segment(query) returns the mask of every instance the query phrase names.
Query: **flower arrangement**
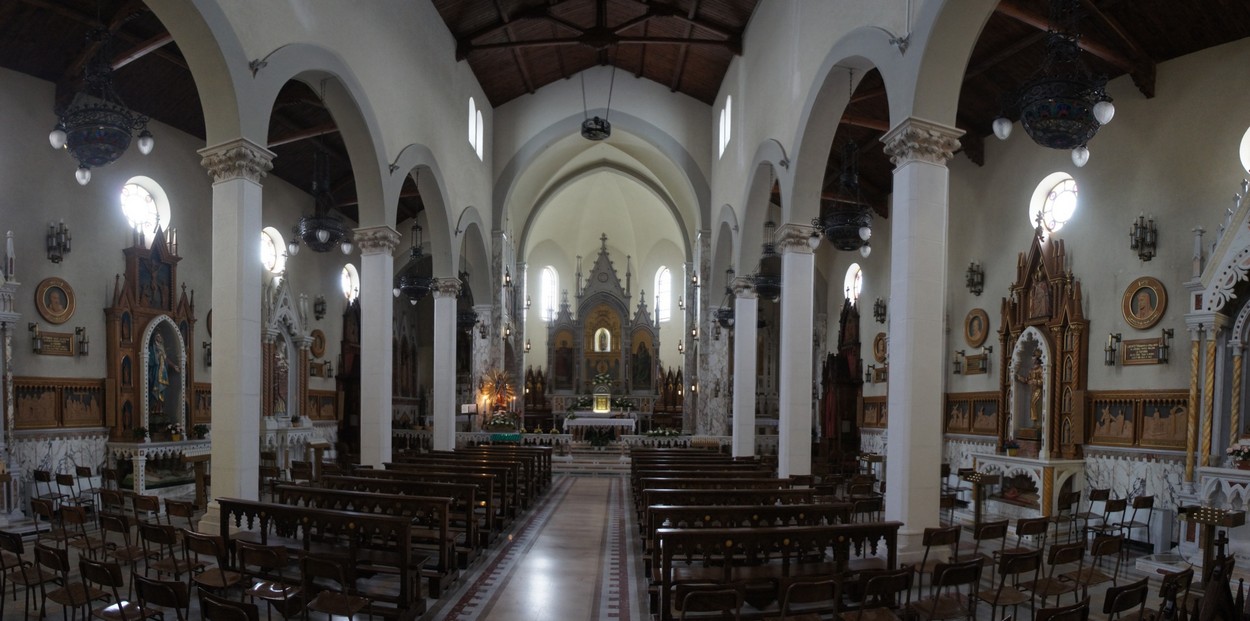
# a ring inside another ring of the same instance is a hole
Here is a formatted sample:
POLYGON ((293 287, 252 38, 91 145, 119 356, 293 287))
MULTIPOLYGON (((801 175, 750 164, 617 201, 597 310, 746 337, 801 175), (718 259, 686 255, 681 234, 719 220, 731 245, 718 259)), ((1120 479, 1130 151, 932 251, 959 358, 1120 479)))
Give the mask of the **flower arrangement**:
POLYGON ((630 400, 624 397, 618 397, 611 400, 611 404, 612 408, 623 411, 631 411, 635 409, 634 403, 630 400))
POLYGON ((1227 455, 1237 461, 1245 461, 1250 460, 1250 445, 1242 444, 1236 444, 1229 447, 1226 452, 1227 455))
POLYGON ((593 379, 593 383, 597 385, 602 384, 608 384, 612 383, 613 379, 611 373, 600 373, 595 375, 593 379))
POLYGON ((647 432, 647 437, 676 437, 681 435, 680 431, 674 428, 668 427, 662 427, 647 432))
POLYGON ((182 425, 176 424, 170 424, 167 428, 168 433, 172 436, 181 436, 185 433, 182 425))
POLYGON ((486 423, 486 428, 511 428, 515 426, 515 421, 512 416, 505 412, 498 412, 490 417, 486 423))
POLYGON ((593 405, 593 399, 590 397, 583 396, 570 404, 566 410, 569 415, 571 419, 573 414, 576 410, 583 410, 591 408, 593 405))

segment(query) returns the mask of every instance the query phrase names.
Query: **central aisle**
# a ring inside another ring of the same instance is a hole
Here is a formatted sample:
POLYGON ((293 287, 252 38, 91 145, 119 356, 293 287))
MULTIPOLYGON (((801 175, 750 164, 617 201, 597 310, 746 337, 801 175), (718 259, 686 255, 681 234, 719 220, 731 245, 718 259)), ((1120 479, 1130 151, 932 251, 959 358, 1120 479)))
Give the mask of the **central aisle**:
POLYGON ((436 607, 423 617, 427 619, 444 619, 462 621, 569 621, 573 619, 604 619, 639 620, 643 618, 634 554, 629 536, 634 532, 627 495, 627 480, 622 477, 583 477, 562 476, 536 507, 532 508, 507 535, 496 554, 476 563, 445 607, 436 607))

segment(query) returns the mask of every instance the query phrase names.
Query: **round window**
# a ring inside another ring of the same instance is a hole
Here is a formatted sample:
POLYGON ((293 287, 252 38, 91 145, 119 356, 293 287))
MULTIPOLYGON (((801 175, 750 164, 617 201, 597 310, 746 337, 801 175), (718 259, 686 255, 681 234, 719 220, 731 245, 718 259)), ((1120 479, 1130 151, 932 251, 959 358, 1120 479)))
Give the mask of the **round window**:
POLYGON ((1036 226, 1039 221, 1044 230, 1050 233, 1058 232, 1075 214, 1078 204, 1078 187, 1076 181, 1066 173, 1059 172, 1047 176, 1037 187, 1029 204, 1028 217, 1031 226, 1036 226))
POLYGON ((342 291, 346 298, 350 302, 354 302, 359 295, 360 285, 360 281, 357 269, 351 264, 346 264, 343 268, 341 274, 340 283, 342 291))

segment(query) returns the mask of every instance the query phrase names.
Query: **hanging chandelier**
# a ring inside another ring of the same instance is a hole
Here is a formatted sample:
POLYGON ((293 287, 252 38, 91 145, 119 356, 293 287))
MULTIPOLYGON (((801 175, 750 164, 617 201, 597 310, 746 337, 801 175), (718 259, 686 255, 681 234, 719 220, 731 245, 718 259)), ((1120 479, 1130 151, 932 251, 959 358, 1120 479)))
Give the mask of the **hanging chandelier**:
POLYGON ((314 158, 314 168, 311 192, 314 198, 314 214, 303 216, 293 230, 294 235, 287 248, 289 256, 298 255, 301 241, 315 252, 323 253, 337 247, 345 254, 350 254, 353 247, 348 228, 338 216, 329 213, 333 203, 333 197, 329 188, 328 168, 323 150, 317 149, 314 158))
MULTIPOLYGON (((464 333, 471 335, 474 327, 478 321, 478 316, 476 312, 472 307, 471 291, 468 285, 469 279, 469 272, 460 272, 459 276, 462 283, 461 291, 458 296, 458 306, 456 322, 459 330, 464 333)), ((463 255, 460 262, 464 263, 463 255)))
POLYGON ((993 132, 1004 141, 1011 133, 1012 124, 1007 115, 1017 115, 1025 131, 1035 143, 1047 148, 1071 150, 1072 160, 1077 167, 1084 166, 1089 157, 1088 143, 1096 134, 1101 126, 1109 123, 1115 113, 1115 108, 1105 89, 1107 78, 1094 75, 1082 61, 1079 43, 1080 35, 1077 27, 1080 16, 1080 0, 1051 0, 1050 28, 1046 36, 1046 52, 1039 70, 1014 93, 1006 96, 1003 115, 993 121, 993 132))
POLYGON ((56 125, 49 135, 49 142, 54 149, 66 148, 79 163, 76 178, 80 185, 86 185, 91 180, 91 169, 113 163, 126 152, 132 139, 132 132, 138 131, 138 149, 145 156, 154 149, 155 139, 147 128, 148 117, 134 112, 127 107, 116 92, 112 82, 111 34, 105 29, 97 29, 88 34, 88 41, 98 44, 98 48, 84 69, 83 89, 76 93, 68 106, 57 112, 58 119, 56 125))
MULTIPOLYGON (((842 168, 839 178, 840 196, 834 200, 835 204, 827 209, 823 209, 820 217, 813 219, 812 223, 838 250, 847 251, 859 250, 861 255, 866 258, 871 254, 871 248, 869 243, 872 233, 873 216, 871 207, 862 199, 858 173, 858 147, 854 142, 848 141, 843 148, 842 168)), ((819 238, 814 236, 817 243, 819 238)))
POLYGON ((775 247, 775 231, 776 225, 770 219, 765 225, 763 249, 761 258, 756 272, 752 277, 755 292, 759 297, 771 301, 775 301, 779 298, 782 287, 782 273, 781 266, 782 260, 775 247))
POLYGON ((720 308, 715 311, 715 318, 719 326, 727 330, 732 330, 735 323, 735 319, 734 292, 732 286, 736 272, 731 268, 726 269, 726 282, 725 295, 720 308))
POLYGON ((582 73, 581 80, 584 114, 584 119, 581 125, 581 135, 586 139, 592 141, 603 141, 611 136, 611 124, 607 117, 610 117, 610 109, 613 87, 614 87, 615 65, 612 66, 605 117, 589 116, 586 102, 585 73, 582 73))
POLYGON ((433 277, 418 275, 419 263, 423 256, 421 240, 422 227, 414 223, 413 230, 413 245, 410 251, 410 258, 407 266, 396 279, 392 293, 396 299, 403 295, 408 299, 413 306, 421 299, 431 292, 433 285, 433 277))

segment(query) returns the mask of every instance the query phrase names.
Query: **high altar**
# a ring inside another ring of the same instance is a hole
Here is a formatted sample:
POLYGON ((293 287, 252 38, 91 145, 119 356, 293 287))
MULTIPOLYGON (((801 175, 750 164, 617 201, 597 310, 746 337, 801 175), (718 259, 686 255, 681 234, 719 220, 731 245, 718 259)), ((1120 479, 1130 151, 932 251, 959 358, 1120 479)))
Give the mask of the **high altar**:
POLYGON ((1039 224, 1028 251, 1019 255, 1016 278, 1010 289, 1010 297, 1002 300, 1002 328, 999 333, 1000 364, 999 445, 1013 439, 1020 444, 1020 455, 975 454, 976 470, 1002 476, 1002 485, 991 501, 1001 504, 994 511, 1013 517, 1051 516, 1057 511, 1059 494, 1083 488, 1084 398, 1087 382, 1088 320, 1084 319, 1081 287, 1070 269, 1062 240, 1044 238, 1044 231, 1039 224))

